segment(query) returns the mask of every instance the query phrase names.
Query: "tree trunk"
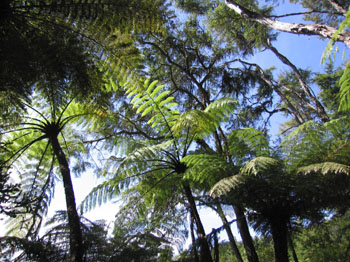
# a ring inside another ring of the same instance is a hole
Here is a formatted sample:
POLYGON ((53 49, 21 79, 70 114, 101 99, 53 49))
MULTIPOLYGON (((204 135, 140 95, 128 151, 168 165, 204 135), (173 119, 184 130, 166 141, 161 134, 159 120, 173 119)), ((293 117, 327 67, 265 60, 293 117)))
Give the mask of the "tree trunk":
POLYGON ((195 262, 199 262, 199 258, 198 254, 197 249, 194 232, 194 225, 193 223, 194 219, 191 209, 190 212, 190 227, 192 243, 192 250, 193 248, 195 262))
MULTIPOLYGON (((313 35, 322 37, 331 40, 334 34, 337 30, 336 28, 323 24, 305 24, 295 23, 281 22, 277 20, 264 16, 261 14, 250 10, 232 0, 225 0, 226 5, 237 13, 244 18, 264 25, 270 28, 280 31, 288 32, 294 34, 313 35)), ((337 41, 344 42, 350 48, 350 32, 344 32, 338 35, 337 41)))
POLYGON ((271 232, 273 240, 275 257, 275 262, 289 262, 288 253, 287 236, 288 232, 287 225, 283 220, 277 217, 271 221, 271 232))
POLYGON ((293 241, 291 237, 291 235, 287 230, 287 236, 288 244, 292 253, 292 254, 294 261, 295 262, 299 262, 298 259, 294 246, 293 241))
POLYGON ((232 250, 236 257, 237 261, 238 262, 243 262, 243 260, 239 250, 236 244, 236 242, 229 224, 225 216, 220 204, 217 204, 217 208, 216 210, 223 223, 225 229, 229 239, 232 250))
POLYGON ((189 203, 192 214, 196 223, 197 233, 199 238, 198 240, 200 248, 200 262, 213 262, 208 242, 206 238, 206 236, 205 231, 198 212, 196 206, 191 190, 188 184, 184 183, 183 182, 183 186, 185 193, 186 197, 189 203))
POLYGON ((55 155, 59 163, 59 166, 63 181, 66 200, 67 211, 68 217, 68 221, 70 232, 70 262, 82 262, 83 258, 82 238, 82 234, 80 226, 80 220, 77 212, 73 187, 68 162, 64 153, 59 143, 57 136, 52 136, 54 137, 50 137, 52 147, 55 155))
POLYGON ((258 256, 256 252, 252 238, 250 234, 247 222, 242 208, 238 205, 233 205, 233 208, 236 215, 237 221, 237 226, 239 230, 242 240, 247 256, 249 262, 258 262, 258 256))

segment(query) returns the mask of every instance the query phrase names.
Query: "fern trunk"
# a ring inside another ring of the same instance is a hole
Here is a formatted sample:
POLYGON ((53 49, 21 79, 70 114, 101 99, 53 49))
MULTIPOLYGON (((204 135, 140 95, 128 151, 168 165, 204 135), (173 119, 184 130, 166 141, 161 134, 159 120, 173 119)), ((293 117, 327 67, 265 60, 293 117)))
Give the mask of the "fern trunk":
POLYGON ((294 261, 295 262, 299 262, 298 259, 294 246, 293 241, 291 237, 291 236, 290 232, 287 232, 287 236, 288 244, 290 248, 294 261))
POLYGON ((239 230, 242 240, 246 253, 249 262, 257 262, 259 261, 250 232, 248 226, 245 215, 243 211, 242 207, 241 207, 237 205, 233 205, 233 208, 236 215, 237 222, 237 226, 239 230))
POLYGON ((288 245, 287 236, 288 232, 287 225, 284 220, 277 217, 271 221, 271 232, 273 240, 275 257, 275 262, 289 262, 288 253, 288 245))
POLYGON ((71 176, 69 167, 67 159, 62 149, 58 140, 57 136, 51 136, 50 139, 53 150, 56 157, 59 163, 59 166, 63 181, 66 201, 67 210, 68 218, 68 223, 70 231, 70 262, 82 262, 83 260, 82 234, 80 226, 80 219, 77 212, 76 207, 75 198, 71 176))
POLYGON ((190 206, 191 212, 196 223, 197 232, 198 236, 198 240, 200 248, 200 262, 213 262, 208 242, 206 236, 204 228, 202 223, 192 194, 191 189, 188 184, 184 183, 183 182, 183 186, 185 193, 185 194, 190 206))
POLYGON ((227 234, 230 242, 231 248, 235 256, 236 256, 237 262, 243 262, 243 260, 239 250, 237 246, 236 242, 229 224, 227 220, 220 204, 217 204, 217 212, 222 221, 227 234))
POLYGON ((196 246, 194 230, 194 223, 193 225, 194 218, 191 210, 190 214, 191 214, 190 224, 191 236, 192 242, 192 246, 194 258, 194 262, 199 262, 199 258, 196 246))

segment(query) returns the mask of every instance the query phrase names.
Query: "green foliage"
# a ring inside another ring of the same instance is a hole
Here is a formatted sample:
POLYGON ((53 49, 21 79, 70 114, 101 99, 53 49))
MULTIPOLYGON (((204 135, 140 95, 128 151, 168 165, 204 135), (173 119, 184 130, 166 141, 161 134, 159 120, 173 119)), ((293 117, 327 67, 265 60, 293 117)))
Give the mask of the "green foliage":
POLYGON ((19 214, 13 219, 9 221, 8 228, 11 233, 23 237, 36 237, 40 228, 54 194, 56 182, 62 179, 59 168, 58 157, 54 152, 52 145, 52 138, 59 138, 59 143, 62 144, 70 158, 74 158, 79 161, 78 167, 71 166, 73 171, 81 172, 85 170, 85 161, 82 156, 86 153, 84 146, 78 142, 81 138, 78 132, 73 132, 69 125, 79 118, 79 122, 75 122, 76 127, 87 123, 81 120, 83 116, 92 115, 86 118, 86 121, 91 120, 94 115, 92 109, 81 104, 76 104, 71 101, 66 101, 67 97, 63 97, 55 98, 56 95, 60 96, 60 92, 55 93, 53 89, 50 96, 45 98, 45 93, 37 91, 37 96, 32 98, 32 104, 25 104, 28 112, 22 118, 21 122, 8 123, 2 127, 1 135, 5 146, 1 146, 1 157, 3 160, 1 164, 2 171, 15 173, 17 181, 20 182, 20 189, 31 201, 30 206, 21 208, 19 214))
POLYGON ((233 130, 228 136, 228 142, 229 152, 231 152, 233 158, 233 162, 238 166, 241 166, 244 162, 253 157, 264 156, 270 156, 270 151, 269 142, 265 134, 261 131, 254 128, 244 128, 242 129, 233 130))
MULTIPOLYGON (((46 225, 46 231, 42 235, 34 240, 29 240, 25 238, 13 237, 0 237, 0 248, 3 258, 10 259, 5 261, 29 262, 50 261, 58 262, 69 261, 69 234, 68 217, 66 211, 56 211, 55 215, 47 220, 46 225)), ((98 262, 109 261, 115 261, 114 249, 115 247, 112 241, 108 236, 105 221, 97 221, 93 222, 81 216, 81 226, 83 234, 84 256, 84 261, 94 261, 98 262)))
POLYGON ((217 155, 205 154, 190 154, 183 158, 182 160, 186 165, 190 169, 185 173, 185 177, 190 180, 195 182, 197 185, 205 183, 210 186, 215 184, 220 177, 231 175, 232 169, 225 159, 221 156, 217 155))
MULTIPOLYGON (((209 23, 214 35, 217 35, 221 41, 225 43, 229 46, 233 46, 245 56, 250 55, 257 49, 262 49, 267 38, 275 38, 266 27, 258 23, 247 21, 249 20, 243 18, 232 10, 227 7, 226 4, 218 0, 213 10, 210 10, 208 17, 209 19, 209 23)), ((270 6, 262 10, 258 7, 254 1, 244 1, 244 3, 240 2, 244 6, 249 9, 256 11, 265 15, 269 15, 271 11, 270 6)))
POLYGON ((277 170, 281 167, 281 162, 277 159, 266 157, 257 157, 247 162, 240 170, 240 174, 233 175, 229 177, 224 178, 219 181, 212 187, 210 191, 210 195, 215 198, 222 196, 228 195, 228 193, 234 190, 242 184, 246 182, 245 180, 245 176, 256 176, 258 180, 258 178, 262 178, 268 180, 269 174, 279 175, 277 170))
POLYGON ((339 91, 340 87, 339 80, 343 74, 343 70, 339 68, 335 69, 331 63, 326 64, 325 74, 316 74, 314 80, 320 88, 321 90, 318 96, 320 97, 324 105, 328 112, 335 115, 338 110, 339 104, 339 91))
MULTIPOLYGON (((341 22, 339 25, 339 20, 337 20, 335 26, 339 26, 337 30, 332 37, 332 38, 329 42, 322 55, 321 62, 325 62, 327 58, 328 59, 331 59, 332 54, 334 45, 338 38, 342 33, 347 31, 350 26, 350 7, 348 7, 348 10, 345 17, 341 22)), ((334 57, 338 50, 337 48, 334 52, 334 57)))
POLYGON ((349 149, 348 134, 349 121, 347 115, 334 120, 332 120, 323 125, 311 121, 304 124, 295 129, 286 137, 281 145, 283 151, 287 153, 286 160, 292 168, 297 168, 313 164, 325 162, 335 162, 341 164, 348 165, 349 161, 348 156, 349 149))
POLYGON ((127 97, 134 97, 131 101, 133 107, 137 109, 136 113, 140 113, 142 117, 143 116, 150 115, 152 116, 148 122, 152 127, 156 127, 163 124, 167 125, 168 133, 170 128, 171 128, 176 121, 180 113, 172 108, 176 107, 178 105, 175 101, 173 103, 174 97, 168 96, 170 92, 168 91, 162 91, 164 85, 157 85, 158 81, 154 81, 150 83, 150 79, 147 79, 144 83, 143 87, 134 86, 130 85, 125 86, 127 97))
POLYGON ((339 82, 340 86, 340 90, 339 92, 340 98, 339 111, 349 111, 350 109, 350 63, 348 63, 345 68, 343 74, 340 79, 339 82))
POLYGON ((324 175, 331 174, 343 174, 350 175, 350 167, 346 165, 333 162, 324 162, 322 163, 314 164, 307 166, 299 168, 298 171, 305 174, 309 174, 313 172, 318 173, 320 173, 324 175))
POLYGON ((227 195, 228 193, 241 183, 240 178, 238 175, 234 176, 227 177, 222 179, 218 182, 211 188, 210 193, 209 193, 211 197, 216 198, 227 195))
POLYGON ((297 254, 300 261, 321 262, 332 261, 337 262, 346 261, 349 256, 350 234, 349 215, 347 212, 344 216, 334 217, 320 225, 316 225, 306 229, 296 235, 295 241, 297 254))
POLYGON ((236 100, 228 97, 219 99, 211 103, 203 110, 195 110, 197 109, 190 110, 184 113, 177 119, 176 123, 172 127, 172 131, 177 135, 185 134, 186 135, 190 134, 193 140, 200 138, 204 138, 209 136, 219 127, 221 122, 227 121, 232 115, 238 104, 236 100))

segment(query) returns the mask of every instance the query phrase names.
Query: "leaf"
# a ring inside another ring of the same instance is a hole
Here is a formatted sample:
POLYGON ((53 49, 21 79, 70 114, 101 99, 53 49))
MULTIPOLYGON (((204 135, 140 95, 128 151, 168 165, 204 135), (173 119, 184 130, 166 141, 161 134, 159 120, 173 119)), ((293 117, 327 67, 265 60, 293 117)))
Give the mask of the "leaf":
POLYGON ((262 172, 273 170, 277 167, 281 166, 281 162, 277 159, 272 158, 268 157, 258 157, 249 161, 242 167, 241 172, 243 174, 252 175, 256 175, 262 172))
POLYGON ((299 168, 297 172, 306 174, 315 173, 320 173, 324 175, 330 174, 344 174, 349 175, 350 173, 350 166, 338 163, 332 162, 326 162, 322 163, 319 163, 299 168))
POLYGON ((217 124, 216 118, 214 118, 208 113, 201 110, 191 110, 184 113, 178 118, 176 122, 172 127, 172 131, 177 135, 181 135, 184 131, 189 132, 197 137, 204 137, 210 135, 218 126, 218 122, 217 124))
POLYGON ((241 183, 240 178, 241 180, 241 176, 239 175, 236 175, 228 177, 222 179, 213 186, 209 193, 210 197, 215 198, 217 198, 226 195, 232 190, 233 190, 241 183))
POLYGON ((338 111, 350 111, 350 63, 347 63, 346 68, 345 66, 344 72, 339 81, 340 87, 339 96, 340 94, 340 102, 339 106, 338 111))

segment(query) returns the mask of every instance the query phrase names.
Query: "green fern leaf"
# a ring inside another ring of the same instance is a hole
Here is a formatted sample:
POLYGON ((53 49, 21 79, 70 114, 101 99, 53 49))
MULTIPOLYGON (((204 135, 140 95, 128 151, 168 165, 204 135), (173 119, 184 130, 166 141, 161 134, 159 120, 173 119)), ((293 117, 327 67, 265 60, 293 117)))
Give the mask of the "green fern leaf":
POLYGON ((242 174, 251 175, 256 175, 260 173, 267 172, 268 172, 276 168, 281 166, 281 162, 278 160, 273 158, 267 157, 258 157, 249 161, 242 167, 241 172, 242 174))
POLYGON ((340 90, 339 92, 340 98, 339 111, 350 111, 350 63, 347 63, 346 68, 345 66, 344 72, 342 76, 339 81, 340 86, 340 90))
POLYGON ((226 195, 232 190, 233 190, 241 183, 240 178, 241 180, 241 176, 239 175, 236 175, 228 177, 222 179, 213 186, 209 193, 209 195, 213 198, 217 198, 226 195))
POLYGON ((331 174, 343 174, 350 175, 350 166, 338 163, 332 162, 326 162, 322 163, 319 163, 299 168, 297 172, 306 174, 315 173, 320 173, 324 175, 331 174))

